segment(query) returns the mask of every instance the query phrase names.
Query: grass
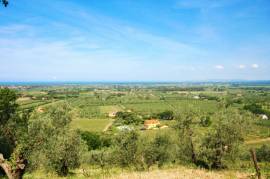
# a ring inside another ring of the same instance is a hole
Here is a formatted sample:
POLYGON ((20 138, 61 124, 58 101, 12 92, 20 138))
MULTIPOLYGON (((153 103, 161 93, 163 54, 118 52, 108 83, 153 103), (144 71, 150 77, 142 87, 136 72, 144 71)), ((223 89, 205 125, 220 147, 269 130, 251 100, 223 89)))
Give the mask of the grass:
POLYGON ((166 110, 176 110, 179 112, 184 112, 188 110, 200 111, 209 112, 215 112, 217 109, 217 103, 216 101, 198 100, 186 99, 184 100, 170 100, 162 101, 158 100, 154 101, 144 102, 132 104, 124 104, 124 106, 128 109, 130 109, 136 112, 143 113, 155 113, 162 112, 166 110))
POLYGON ((107 114, 111 112, 115 112, 123 110, 120 106, 116 105, 111 105, 107 106, 100 106, 99 109, 100 107, 100 112, 104 114, 107 114))
POLYGON ((94 119, 80 118, 76 118, 78 119, 74 119, 71 123, 71 127, 74 129, 79 129, 85 131, 95 132, 99 132, 103 131, 106 126, 111 123, 112 119, 94 119))
POLYGON ((48 173, 44 171, 37 171, 33 173, 29 174, 29 173, 25 174, 24 179, 32 179, 36 178, 43 179, 49 178, 54 179, 66 178, 71 179, 81 179, 85 178, 102 179, 148 179, 164 178, 169 179, 185 178, 186 179, 227 179, 244 178, 248 178, 252 175, 250 173, 246 173, 227 170, 219 171, 209 171, 201 169, 196 169, 180 166, 174 167, 176 166, 170 166, 166 168, 160 169, 154 168, 149 171, 145 171, 141 172, 137 171, 124 170, 119 168, 112 168, 105 170, 101 170, 100 168, 91 166, 82 166, 81 168, 73 171, 66 177, 59 177, 55 174, 51 173, 48 173))

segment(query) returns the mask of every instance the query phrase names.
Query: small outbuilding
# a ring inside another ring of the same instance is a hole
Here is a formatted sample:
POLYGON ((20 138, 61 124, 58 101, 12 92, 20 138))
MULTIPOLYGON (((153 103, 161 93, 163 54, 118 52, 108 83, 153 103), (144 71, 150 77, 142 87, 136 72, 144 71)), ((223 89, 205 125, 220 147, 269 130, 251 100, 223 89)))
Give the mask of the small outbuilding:
POLYGON ((159 120, 155 119, 151 119, 149 120, 145 120, 144 123, 144 128, 147 129, 152 129, 157 128, 160 124, 159 120))
POLYGON ((264 120, 268 120, 269 119, 267 115, 263 114, 262 113, 261 118, 264 120))
POLYGON ((116 117, 116 115, 118 111, 114 111, 112 112, 111 112, 107 115, 112 118, 116 117))
POLYGON ((43 107, 38 107, 37 110, 37 112, 41 113, 45 113, 43 112, 45 111, 43 107))
POLYGON ((200 96, 197 96, 197 95, 192 98, 196 99, 200 99, 200 96))

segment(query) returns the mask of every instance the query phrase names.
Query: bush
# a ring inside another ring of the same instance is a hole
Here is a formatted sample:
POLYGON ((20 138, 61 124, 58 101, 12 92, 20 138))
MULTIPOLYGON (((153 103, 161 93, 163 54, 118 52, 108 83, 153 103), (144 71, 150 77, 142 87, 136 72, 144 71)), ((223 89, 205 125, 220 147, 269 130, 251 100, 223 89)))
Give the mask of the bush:
POLYGON ((119 122, 124 125, 136 124, 135 125, 142 123, 142 119, 137 116, 133 113, 127 112, 117 112, 116 115, 116 117, 118 121, 119 122))
POLYGON ((163 112, 158 114, 158 116, 160 119, 167 120, 173 120, 174 119, 174 115, 173 111, 165 111, 163 112))
POLYGON ((47 163, 47 167, 53 169, 57 174, 61 176, 65 176, 69 173, 69 169, 73 169, 80 166, 81 155, 83 151, 83 150, 80 137, 78 134, 71 132, 63 136, 59 136, 49 142, 49 146, 51 146, 46 153, 47 163))
POLYGON ((101 167, 102 171, 105 168, 114 164, 116 164, 115 155, 115 151, 109 148, 104 149, 103 147, 103 149, 91 151, 90 153, 90 157, 88 162, 92 165, 96 165, 100 167, 101 167))
POLYGON ((265 111, 262 109, 262 106, 254 103, 255 104, 249 104, 244 106, 244 109, 249 111, 255 114, 264 114, 265 111))
POLYGON ((89 152, 91 150, 101 149, 103 147, 109 147, 111 145, 111 141, 109 137, 105 136, 95 133, 87 131, 84 131, 80 132, 81 137, 86 143, 88 147, 89 152))
POLYGON ((246 132, 247 126, 246 120, 249 120, 243 118, 238 112, 234 111, 226 111, 218 113, 216 117, 218 121, 211 132, 210 130, 203 140, 200 151, 201 151, 200 156, 201 160, 208 164, 209 168, 217 169, 226 168, 225 160, 229 160, 234 161, 240 156, 240 144, 242 144, 244 140, 243 138, 246 132))
POLYGON ((200 121, 200 125, 204 127, 209 127, 212 123, 212 122, 209 116, 203 116, 205 117, 201 117, 200 121))
POLYGON ((143 154, 144 162, 146 165, 148 170, 152 165, 157 164, 158 164, 158 168, 159 167, 163 166, 166 162, 170 161, 170 151, 171 143, 168 136, 164 135, 157 135, 152 142, 148 143, 148 145, 143 146, 143 154))
POLYGON ((116 162, 122 167, 131 166, 135 164, 136 164, 138 148, 138 144, 139 134, 134 131, 128 131, 126 132, 121 132, 115 139, 114 145, 115 145, 117 153, 115 154, 117 155, 116 157, 118 161, 116 162))
POLYGON ((262 162, 260 161, 270 162, 270 145, 263 145, 263 146, 257 149, 256 150, 257 157, 258 161, 262 162))

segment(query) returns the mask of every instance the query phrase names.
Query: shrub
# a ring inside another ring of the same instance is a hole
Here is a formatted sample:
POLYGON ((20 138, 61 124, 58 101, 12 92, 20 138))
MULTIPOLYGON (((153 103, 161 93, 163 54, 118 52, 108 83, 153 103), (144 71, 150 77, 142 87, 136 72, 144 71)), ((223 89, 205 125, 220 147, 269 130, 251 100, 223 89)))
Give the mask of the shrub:
POLYGON ((208 164, 209 168, 213 168, 218 169, 226 167, 225 160, 230 159, 228 160, 235 161, 239 157, 240 153, 240 145, 244 140, 243 138, 246 131, 247 126, 246 119, 240 116, 238 112, 234 111, 226 111, 218 113, 215 117, 219 120, 210 132, 209 132, 203 140, 200 151, 201 151, 200 156, 201 160, 208 164))
POLYGON ((270 145, 264 145, 260 147, 261 148, 256 149, 256 152, 258 161, 261 161, 270 162, 270 145))
POLYGON ((81 137, 86 143, 88 147, 89 152, 91 150, 101 149, 103 147, 109 147, 111 144, 111 139, 107 136, 96 133, 91 132, 87 131, 81 131, 80 133, 81 137))
POLYGON ((117 120, 121 123, 125 125, 135 124, 136 125, 141 123, 142 121, 142 119, 138 117, 138 116, 133 113, 127 112, 117 112, 116 115, 117 120))
POLYGON ((158 114, 158 116, 160 119, 167 120, 173 120, 174 119, 174 115, 173 111, 171 111, 167 110, 169 111, 165 111, 163 112, 158 114))
POLYGON ((116 155, 117 155, 116 157, 118 161, 116 162, 122 167, 131 166, 135 164, 137 159, 138 145, 139 134, 134 131, 124 131, 126 132, 121 132, 115 139, 114 145, 115 145, 117 151, 116 155))
POLYGON ((212 123, 212 122, 209 116, 204 116, 202 117, 201 117, 200 121, 200 125, 204 127, 209 127, 212 123))
POLYGON ((63 136, 58 136, 54 139, 53 139, 49 142, 49 146, 52 146, 46 150, 45 149, 46 155, 45 153, 47 160, 47 168, 50 168, 54 170, 57 174, 61 176, 65 176, 69 173, 69 169, 73 169, 77 167, 79 167, 81 158, 80 158, 83 151, 83 148, 82 148, 80 136, 75 133, 71 132, 63 136))
POLYGON ((166 135, 157 135, 152 142, 148 143, 148 145, 143 146, 143 155, 144 161, 148 169, 153 165, 157 163, 158 165, 158 167, 160 167, 170 160, 170 148, 171 143, 168 136, 166 135))
POLYGON ((244 109, 249 111, 255 114, 264 114, 264 109, 263 111, 262 106, 254 103, 253 104, 249 104, 244 106, 244 109))

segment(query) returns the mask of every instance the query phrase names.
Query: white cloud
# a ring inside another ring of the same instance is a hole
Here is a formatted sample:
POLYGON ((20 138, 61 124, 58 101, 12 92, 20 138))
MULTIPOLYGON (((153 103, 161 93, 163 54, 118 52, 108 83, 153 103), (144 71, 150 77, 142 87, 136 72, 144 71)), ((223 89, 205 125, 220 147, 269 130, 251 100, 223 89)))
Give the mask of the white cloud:
POLYGON ((252 64, 251 67, 255 69, 259 68, 259 65, 257 64, 252 64))
POLYGON ((247 67, 245 65, 241 64, 240 66, 239 64, 239 69, 245 69, 247 67))
POLYGON ((224 69, 224 66, 222 65, 216 65, 215 68, 220 70, 224 69))

